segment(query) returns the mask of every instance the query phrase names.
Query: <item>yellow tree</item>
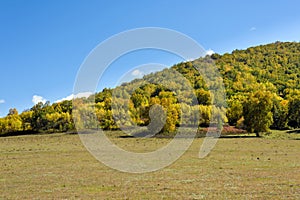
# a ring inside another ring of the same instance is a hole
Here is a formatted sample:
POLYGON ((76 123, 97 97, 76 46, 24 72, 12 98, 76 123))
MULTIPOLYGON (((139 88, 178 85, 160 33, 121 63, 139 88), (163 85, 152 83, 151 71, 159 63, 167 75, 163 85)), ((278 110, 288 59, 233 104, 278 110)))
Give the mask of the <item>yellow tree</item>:
POLYGON ((269 131, 269 126, 273 123, 273 119, 272 112, 271 112, 273 105, 273 101, 272 103, 273 96, 271 92, 267 91, 260 90, 250 94, 248 99, 245 102, 243 107, 244 123, 248 132, 254 132, 259 138, 259 133, 269 131))

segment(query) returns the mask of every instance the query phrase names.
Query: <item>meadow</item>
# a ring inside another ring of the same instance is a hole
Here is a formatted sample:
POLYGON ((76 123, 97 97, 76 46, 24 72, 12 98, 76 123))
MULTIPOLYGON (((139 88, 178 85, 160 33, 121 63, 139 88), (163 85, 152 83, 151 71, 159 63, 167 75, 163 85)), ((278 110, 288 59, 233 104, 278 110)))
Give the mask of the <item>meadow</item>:
MULTIPOLYGON (((300 161, 299 157, 300 147, 300 140, 294 137, 275 139, 267 135, 263 138, 248 137, 234 138, 220 138, 212 152, 202 160, 198 158, 199 148, 204 138, 197 138, 186 153, 173 164, 161 170, 150 173, 138 174, 123 173, 109 168, 95 159, 83 146, 77 134, 55 133, 57 134, 33 135, 6 137, 0 137, 0 199, 300 199, 300 161)), ((152 151, 168 143, 171 139, 163 138, 120 138, 118 132, 107 132, 113 142, 123 148, 131 151, 142 152, 152 151)))

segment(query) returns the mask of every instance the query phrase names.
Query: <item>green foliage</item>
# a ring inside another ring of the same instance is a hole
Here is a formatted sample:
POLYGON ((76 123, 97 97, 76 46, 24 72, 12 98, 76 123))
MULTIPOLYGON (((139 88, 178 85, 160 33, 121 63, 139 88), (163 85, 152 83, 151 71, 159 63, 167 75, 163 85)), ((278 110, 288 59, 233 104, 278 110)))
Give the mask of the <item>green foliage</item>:
POLYGON ((288 115, 289 109, 288 102, 289 104, 288 100, 283 100, 279 98, 276 98, 273 102, 274 104, 272 109, 273 117, 273 123, 271 126, 272 129, 282 130, 284 129, 288 129, 288 121, 289 123, 288 115))
POLYGON ((300 126, 300 95, 298 95, 291 98, 288 105, 289 109, 288 111, 289 125, 294 128, 299 128, 300 126))

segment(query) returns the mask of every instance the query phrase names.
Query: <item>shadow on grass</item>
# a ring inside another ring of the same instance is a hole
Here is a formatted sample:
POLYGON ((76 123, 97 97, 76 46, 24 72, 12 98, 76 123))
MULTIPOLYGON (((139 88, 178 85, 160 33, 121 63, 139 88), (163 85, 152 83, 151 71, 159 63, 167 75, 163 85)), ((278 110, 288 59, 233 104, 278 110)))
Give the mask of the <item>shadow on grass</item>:
POLYGON ((123 135, 119 136, 119 138, 136 138, 134 136, 130 135, 123 135))
MULTIPOLYGON (((224 139, 237 138, 263 138, 262 136, 256 137, 258 136, 252 135, 222 135, 218 138, 224 139)), ((150 134, 144 133, 137 133, 139 134, 129 135, 123 135, 117 136, 120 138, 143 138, 149 135, 150 134)), ((149 138, 174 138, 175 136, 175 134, 161 133, 154 135, 149 138)), ((198 134, 193 138, 205 138, 206 136, 206 134, 198 134)), ((188 138, 193 137, 187 133, 186 138, 188 138)), ((184 135, 183 137, 185 137, 184 135)))
POLYGON ((63 133, 72 135, 74 134, 78 134, 77 131, 73 131, 61 132, 46 132, 30 131, 19 131, 15 132, 9 132, 4 134, 0 134, 0 137, 10 137, 17 136, 32 135, 43 135, 48 134, 59 133, 63 133))
POLYGON ((300 133, 300 129, 295 129, 297 130, 290 130, 285 133, 292 133, 299 134, 300 133))
POLYGON ((10 132, 3 134, 0 135, 0 137, 7 137, 14 136, 29 135, 40 134, 39 132, 33 131, 18 131, 16 132, 10 132))
POLYGON ((223 139, 224 137, 225 139, 228 138, 261 138, 261 136, 257 137, 257 136, 241 135, 222 135, 219 137, 223 139))

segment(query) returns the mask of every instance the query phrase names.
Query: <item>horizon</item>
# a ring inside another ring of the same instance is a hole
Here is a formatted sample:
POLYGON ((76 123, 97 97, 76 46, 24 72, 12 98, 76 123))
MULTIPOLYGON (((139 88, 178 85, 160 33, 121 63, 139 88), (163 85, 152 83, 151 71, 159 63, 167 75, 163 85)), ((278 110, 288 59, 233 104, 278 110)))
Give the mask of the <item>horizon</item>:
MULTIPOLYGON (((236 1, 218 2, 218 7, 212 2, 202 2, 192 1, 188 3, 176 1, 148 1, 131 4, 124 2, 118 2, 116 7, 114 2, 102 2, 92 1, 88 3, 81 1, 67 1, 63 3, 56 1, 47 2, 29 1, 1 1, 0 6, 0 18, 3 30, 0 34, 1 45, 0 50, 2 56, 0 58, 2 91, 0 95, 0 117, 6 116, 10 108, 15 108, 20 112, 26 109, 30 109, 35 103, 48 100, 52 103, 62 99, 72 97, 74 82, 78 71, 82 63, 92 49, 100 43, 113 35, 131 29, 143 27, 159 27, 171 29, 181 32, 192 38, 204 47, 206 51, 210 53, 215 52, 219 54, 230 53, 235 50, 242 50, 250 47, 277 42, 299 42, 300 29, 298 25, 300 15, 297 11, 300 3, 295 1, 273 3, 272 1, 248 3, 236 1)), ((154 51, 142 51, 117 60, 112 66, 112 69, 104 80, 104 83, 99 83, 98 91, 104 88, 111 88, 115 87, 123 74, 132 71, 132 80, 147 73, 131 70, 135 67, 144 63, 154 62, 163 64, 170 67, 183 60, 169 53, 154 51)))

